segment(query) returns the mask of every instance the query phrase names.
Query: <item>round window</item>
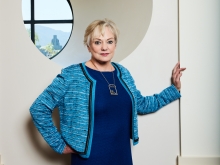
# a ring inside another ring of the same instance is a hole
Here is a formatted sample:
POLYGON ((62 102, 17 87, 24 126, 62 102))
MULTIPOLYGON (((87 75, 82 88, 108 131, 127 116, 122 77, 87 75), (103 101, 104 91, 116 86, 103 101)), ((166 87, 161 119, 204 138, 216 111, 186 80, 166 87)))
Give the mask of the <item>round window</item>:
POLYGON ((25 27, 32 41, 41 53, 50 59, 54 58, 57 55, 63 50, 68 41, 70 37, 72 32, 73 22, 73 14, 71 6, 69 0, 55 0, 57 1, 51 0, 22 0, 22 13, 25 27))

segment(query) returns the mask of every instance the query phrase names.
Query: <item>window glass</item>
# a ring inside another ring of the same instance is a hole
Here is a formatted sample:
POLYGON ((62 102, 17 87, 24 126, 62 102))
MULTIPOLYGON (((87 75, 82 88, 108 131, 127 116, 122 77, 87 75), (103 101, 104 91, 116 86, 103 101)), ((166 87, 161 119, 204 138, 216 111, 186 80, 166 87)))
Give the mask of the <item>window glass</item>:
POLYGON ((23 19, 26 20, 30 20, 31 18, 31 9, 30 0, 22 0, 22 11, 23 19))
POLYGON ((26 31, 28 32, 29 36, 30 38, 31 36, 31 31, 30 24, 25 24, 26 31))
POLYGON ((67 0, 45 0, 47 1, 42 0, 22 0, 22 13, 25 27, 29 36, 33 42, 42 54, 51 59, 61 52, 67 43, 70 37, 72 31, 73 21, 73 17, 71 7, 67 0), (34 12, 30 11, 34 8, 34 12), (31 20, 32 17, 35 20, 31 20), (36 27, 32 29, 31 27, 36 27), (35 3, 30 2, 32 1, 35 3), (33 14, 33 16, 30 15, 33 14))
POLYGON ((72 28, 72 24, 37 24, 39 25, 35 25, 35 36, 38 36, 38 40, 36 43, 37 48, 43 53, 46 57, 51 58, 59 53, 64 47, 68 41, 71 33, 72 28))
POLYGON ((35 19, 40 20, 59 20, 68 19, 72 19, 72 13, 69 5, 67 1, 68 0, 35 0, 35 19))

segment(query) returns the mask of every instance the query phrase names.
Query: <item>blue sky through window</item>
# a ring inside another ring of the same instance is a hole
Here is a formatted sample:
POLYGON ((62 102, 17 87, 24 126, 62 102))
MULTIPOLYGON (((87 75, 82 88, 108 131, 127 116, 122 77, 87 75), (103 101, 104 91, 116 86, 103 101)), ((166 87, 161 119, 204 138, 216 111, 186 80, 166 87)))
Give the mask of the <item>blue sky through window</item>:
MULTIPOLYGON (((65 0, 35 0, 35 20, 63 20, 67 19, 68 20, 72 19, 72 14, 71 9, 67 1, 65 0)), ((22 0, 22 11, 23 19, 26 20, 30 20, 30 0, 22 0)), ((57 26, 46 24, 44 26, 52 28, 56 30, 60 30, 64 32, 71 32, 72 26, 71 24, 56 24, 57 26)))

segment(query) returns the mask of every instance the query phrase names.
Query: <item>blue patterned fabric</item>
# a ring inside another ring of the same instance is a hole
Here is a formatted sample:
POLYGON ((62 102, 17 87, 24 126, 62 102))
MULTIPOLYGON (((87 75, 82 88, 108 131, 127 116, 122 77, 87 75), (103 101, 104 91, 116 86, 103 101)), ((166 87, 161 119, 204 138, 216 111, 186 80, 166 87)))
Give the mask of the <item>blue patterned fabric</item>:
MULTIPOLYGON (((88 158, 90 154, 93 135, 94 123, 94 108, 96 81, 88 73, 84 63, 72 65, 62 70, 62 73, 58 75, 53 81, 34 102, 30 108, 30 112, 35 125, 48 144, 58 153, 62 153, 66 145, 67 144, 78 153, 81 157, 88 158), (59 107, 60 125, 61 132, 58 132, 51 119, 51 115, 55 107, 59 107)), ((121 65, 120 64, 112 63, 117 71, 117 75, 119 80, 128 93, 132 101, 132 126, 131 133, 134 145, 138 144, 138 131, 137 114, 146 114, 154 112, 158 110, 162 107, 179 98, 180 98, 180 92, 172 85, 161 92, 152 96, 142 96, 140 92, 136 88, 134 81, 128 70, 121 65)))
MULTIPOLYGON (((72 159, 71 164, 74 165, 132 165, 132 161, 130 143, 131 123, 131 119, 132 105, 130 96, 121 84, 117 77, 117 70, 114 71, 115 79, 115 84, 117 88, 118 95, 111 95, 107 83, 99 71, 93 70, 87 67, 86 68, 88 72, 96 81, 95 101, 94 116, 94 126, 93 139, 91 149, 90 157, 87 159, 81 157, 77 154, 72 154, 72 159)), ((113 76, 112 72, 102 72, 108 81, 109 83, 113 84, 113 76)))

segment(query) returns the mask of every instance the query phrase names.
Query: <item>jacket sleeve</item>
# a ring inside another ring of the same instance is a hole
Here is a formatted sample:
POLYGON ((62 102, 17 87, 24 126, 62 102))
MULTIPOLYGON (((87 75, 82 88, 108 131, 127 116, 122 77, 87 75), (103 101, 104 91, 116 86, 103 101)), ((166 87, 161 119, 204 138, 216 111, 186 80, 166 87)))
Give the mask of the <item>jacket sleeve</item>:
POLYGON ((174 85, 171 85, 171 86, 163 90, 161 93, 152 95, 153 96, 145 96, 145 97, 141 95, 140 91, 137 90, 136 94, 137 100, 137 113, 140 115, 142 115, 155 112, 164 106, 170 103, 175 100, 180 98, 181 96, 179 92, 174 85))
POLYGON ((54 125, 52 120, 52 116, 51 116, 54 109, 58 104, 59 101, 61 100, 65 93, 68 87, 68 84, 67 75, 63 69, 62 73, 58 75, 57 76, 53 81, 39 96, 34 102, 30 108, 30 112, 34 123, 38 130, 41 134, 45 140, 50 146, 52 149, 59 153, 62 153, 66 145, 60 134, 57 129, 54 125))
POLYGON ((137 89, 134 80, 131 75, 129 71, 125 68, 124 72, 126 76, 129 80, 128 84, 129 83, 132 90, 133 91, 136 102, 136 106, 137 112, 139 115, 142 115, 155 112, 164 106, 170 103, 175 100, 179 99, 181 96, 179 92, 174 85, 172 85, 162 91, 161 93, 152 95, 153 96, 142 96, 140 91, 138 90, 137 89))

